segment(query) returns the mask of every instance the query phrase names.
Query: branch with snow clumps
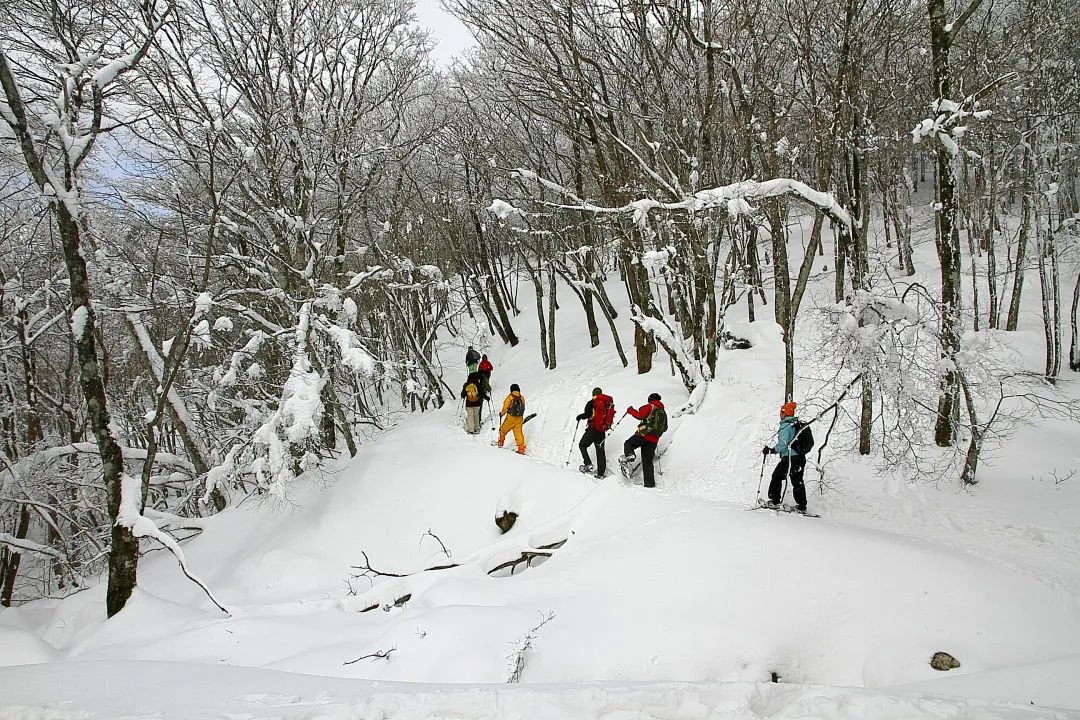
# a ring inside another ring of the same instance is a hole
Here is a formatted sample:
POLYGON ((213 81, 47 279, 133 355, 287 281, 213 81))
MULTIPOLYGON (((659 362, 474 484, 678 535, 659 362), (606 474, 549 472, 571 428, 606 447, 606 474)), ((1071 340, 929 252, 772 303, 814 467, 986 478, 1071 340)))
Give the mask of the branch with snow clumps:
POLYGON ((522 563, 529 565, 534 559, 550 557, 553 550, 562 547, 574 532, 568 528, 571 514, 567 513, 524 536, 507 538, 474 553, 458 562, 439 565, 413 573, 393 573, 378 571, 371 567, 364 553, 365 565, 355 567, 368 575, 395 578, 392 582, 383 583, 358 596, 342 599, 340 608, 349 612, 366 612, 379 608, 388 609, 401 606, 417 594, 427 590, 435 581, 435 571, 452 571, 462 575, 471 575, 480 572, 487 576, 506 569, 514 569, 522 563))
POLYGON ((116 524, 129 529, 136 538, 147 537, 157 541, 172 553, 177 560, 184 575, 201 588, 214 605, 227 615, 232 614, 216 598, 207 585, 190 571, 185 555, 176 540, 161 530, 154 521, 141 513, 139 509, 141 502, 141 482, 139 478, 124 474, 122 478, 121 502, 116 524))
POLYGON ((648 198, 637 200, 619 207, 598 206, 578 197, 569 189, 559 184, 543 178, 533 171, 523 168, 516 168, 510 175, 539 183, 549 190, 573 201, 574 205, 544 203, 555 208, 592 212, 598 214, 631 214, 635 222, 643 224, 652 210, 673 210, 695 212, 722 207, 730 213, 745 214, 749 203, 773 197, 793 195, 820 209, 850 234, 852 227, 851 217, 830 193, 821 192, 797 180, 786 178, 778 178, 764 181, 746 180, 724 186, 699 191, 676 202, 662 202, 648 198))

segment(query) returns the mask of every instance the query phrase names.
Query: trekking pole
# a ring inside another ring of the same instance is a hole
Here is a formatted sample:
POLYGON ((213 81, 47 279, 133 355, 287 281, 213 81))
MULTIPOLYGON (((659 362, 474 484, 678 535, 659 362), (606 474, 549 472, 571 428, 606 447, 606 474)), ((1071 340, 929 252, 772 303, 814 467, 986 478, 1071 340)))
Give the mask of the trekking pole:
POLYGON ((624 412, 617 422, 606 432, 614 432, 615 429, 629 413, 628 412, 624 412))
POLYGON ((757 488, 756 500, 760 502, 760 494, 761 484, 763 479, 763 475, 767 453, 763 452, 762 455, 761 470, 759 474, 759 482, 757 488))
POLYGON ((491 423, 490 427, 493 432, 495 429, 495 416, 492 403, 489 397, 488 399, 488 403, 490 418, 490 423, 491 423))
POLYGON ((575 430, 572 439, 567 459, 565 463, 568 467, 573 451, 574 441, 576 438, 577 431, 580 426, 581 420, 578 420, 575 426, 575 430))

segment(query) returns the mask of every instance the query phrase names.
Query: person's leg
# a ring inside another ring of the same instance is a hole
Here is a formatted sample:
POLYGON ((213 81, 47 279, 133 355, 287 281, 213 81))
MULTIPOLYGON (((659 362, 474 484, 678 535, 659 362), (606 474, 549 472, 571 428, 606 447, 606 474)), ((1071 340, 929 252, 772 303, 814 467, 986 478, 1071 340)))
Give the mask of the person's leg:
POLYGON ((637 434, 633 435, 624 442, 623 449, 623 455, 628 458, 634 458, 636 448, 641 447, 641 444, 645 441, 637 434))
POLYGON ((593 428, 591 427, 587 427, 580 440, 578 445, 585 465, 591 466, 592 462, 588 452, 588 447, 593 441, 592 434, 593 428))
POLYGON ((504 443, 506 435, 512 428, 511 420, 512 420, 510 416, 506 416, 500 425, 499 429, 498 446, 502 447, 504 443))
POLYGON ((480 408, 478 407, 466 407, 466 430, 470 433, 475 433, 479 432, 480 427, 479 412, 480 408))
POLYGON ((806 460, 805 456, 801 455, 795 455, 790 458, 790 479, 792 488, 793 496, 797 506, 800 511, 806 511, 807 503, 804 481, 804 471, 806 460))
POLYGON ((656 445, 650 442, 646 441, 641 445, 642 455, 642 459, 643 481, 644 487, 649 488, 655 487, 654 470, 654 458, 656 450, 656 445))
POLYGON ((606 453, 605 444, 606 436, 603 432, 594 430, 598 439, 595 441, 597 460, 597 466, 596 475, 603 476, 606 471, 606 453))
POLYGON ((515 417, 514 419, 513 430, 518 452, 524 454, 526 447, 523 432, 523 417, 515 417))
POLYGON ((789 462, 787 456, 781 456, 776 468, 772 472, 768 495, 771 502, 776 503, 780 503, 784 479, 787 475, 789 462))

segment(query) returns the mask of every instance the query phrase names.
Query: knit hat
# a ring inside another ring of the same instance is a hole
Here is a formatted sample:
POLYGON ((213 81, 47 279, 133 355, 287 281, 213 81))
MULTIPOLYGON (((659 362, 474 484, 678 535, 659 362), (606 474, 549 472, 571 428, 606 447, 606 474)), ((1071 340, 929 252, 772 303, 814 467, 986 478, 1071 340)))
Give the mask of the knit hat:
POLYGON ((659 401, 661 400, 661 396, 657 393, 651 393, 648 397, 648 401, 659 401))
POLYGON ((592 395, 595 396, 602 394, 602 389, 599 387, 594 387, 592 391, 592 395))
POLYGON ((782 417, 789 417, 794 416, 796 408, 796 404, 794 401, 790 401, 781 406, 780 412, 782 417))
POLYGON ((513 392, 520 392, 520 389, 517 383, 510 385, 510 391, 513 392))

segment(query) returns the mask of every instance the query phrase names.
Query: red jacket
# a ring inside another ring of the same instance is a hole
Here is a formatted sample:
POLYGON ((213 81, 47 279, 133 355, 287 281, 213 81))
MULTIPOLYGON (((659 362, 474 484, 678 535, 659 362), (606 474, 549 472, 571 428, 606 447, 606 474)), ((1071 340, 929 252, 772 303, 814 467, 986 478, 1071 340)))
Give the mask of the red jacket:
POLYGON ((493 367, 489 360, 485 356, 481 361, 478 366, 478 371, 491 375, 489 374, 493 371, 493 367))
MULTIPOLYGON (((652 412, 654 407, 664 409, 662 402, 658 400, 654 400, 638 409, 632 407, 628 407, 627 412, 635 418, 639 420, 643 420, 652 412)), ((644 439, 654 444, 658 443, 659 438, 656 436, 642 434, 644 439)))

